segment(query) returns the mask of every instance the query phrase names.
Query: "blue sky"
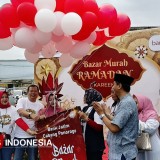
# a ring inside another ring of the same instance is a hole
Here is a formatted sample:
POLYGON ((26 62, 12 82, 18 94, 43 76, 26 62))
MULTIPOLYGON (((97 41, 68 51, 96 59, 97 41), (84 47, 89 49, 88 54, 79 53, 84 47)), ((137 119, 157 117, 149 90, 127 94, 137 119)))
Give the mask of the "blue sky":
MULTIPOLYGON (((132 27, 145 26, 160 26, 160 17, 159 19, 160 11, 160 0, 96 0, 98 4, 98 5, 102 5, 106 3, 109 3, 113 5, 116 9, 119 12, 127 14, 130 17, 131 21, 131 25, 132 27)), ((13 47, 13 48, 9 50, 3 51, 0 50, 0 60, 7 59, 25 59, 24 56, 24 49, 16 48, 18 47, 13 47)), ((0 0, 0 6, 1 6, 6 3, 10 3, 10 0, 0 0)))

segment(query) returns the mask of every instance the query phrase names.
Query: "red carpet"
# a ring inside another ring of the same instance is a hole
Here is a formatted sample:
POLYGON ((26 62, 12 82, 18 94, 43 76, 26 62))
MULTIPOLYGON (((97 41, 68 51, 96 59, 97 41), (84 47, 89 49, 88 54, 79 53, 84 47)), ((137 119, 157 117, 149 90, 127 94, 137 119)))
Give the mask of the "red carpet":
POLYGON ((102 157, 103 160, 108 160, 108 147, 106 143, 105 141, 105 143, 106 147, 104 151, 104 153, 102 157))

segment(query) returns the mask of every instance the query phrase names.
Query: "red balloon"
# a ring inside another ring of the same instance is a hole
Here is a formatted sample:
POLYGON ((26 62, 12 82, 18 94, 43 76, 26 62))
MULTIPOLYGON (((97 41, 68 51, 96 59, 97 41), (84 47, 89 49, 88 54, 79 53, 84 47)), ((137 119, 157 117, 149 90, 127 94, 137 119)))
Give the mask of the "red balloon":
POLYGON ((115 23, 110 27, 109 28, 109 35, 114 36, 119 36, 124 34, 128 31, 129 31, 131 24, 130 18, 126 15, 124 14, 118 14, 117 17, 117 19, 115 23))
POLYGON ((13 6, 17 8, 21 3, 28 2, 34 4, 34 0, 10 0, 13 5, 13 6))
POLYGON ((55 11, 59 11, 64 12, 64 5, 66 0, 56 0, 56 6, 55 11))
POLYGON ((65 13, 72 12, 78 13, 80 16, 83 12, 84 2, 83 0, 66 0, 64 5, 64 9, 65 13))
POLYGON ((35 26, 35 24, 34 19, 37 12, 37 10, 35 6, 34 5, 34 4, 27 2, 23 2, 25 3, 22 3, 18 6, 17 11, 18 15, 20 20, 28 25, 35 26))
POLYGON ((12 35, 11 34, 11 33, 9 28, 5 26, 1 23, 0 24, 0 37, 1 39, 6 38, 12 35))
POLYGON ((19 4, 18 0, 10 0, 13 6, 17 8, 19 4))
POLYGON ((87 38, 88 38, 91 33, 86 32, 86 30, 85 29, 81 29, 78 33, 72 36, 72 39, 81 41, 86 39, 87 38))
POLYGON ((81 26, 84 28, 86 28, 84 29, 90 32, 90 33, 94 31, 97 27, 98 23, 98 19, 96 15, 94 13, 90 12, 85 12, 81 18, 82 18, 83 25, 81 26))
POLYGON ((83 40, 87 38, 88 38, 88 37, 96 28, 98 23, 97 20, 97 16, 92 12, 86 12, 81 16, 82 20, 82 27, 80 31, 76 34, 71 37, 75 40, 83 40))
POLYGON ((99 11, 98 5, 95 0, 85 0, 84 3, 84 12, 90 11, 91 12, 96 13, 94 14, 98 15, 99 11))
POLYGON ((117 17, 117 12, 115 8, 110 4, 106 4, 102 6, 101 6, 99 10, 98 19, 98 26, 101 30, 102 29, 106 28, 110 26, 116 21, 117 17))
POLYGON ((98 31, 96 32, 97 36, 96 39, 93 43, 93 45, 97 46, 102 45, 105 43, 106 43, 106 41, 111 39, 115 37, 107 37, 104 32, 105 31, 98 31))
POLYGON ((0 19, 3 24, 10 28, 16 28, 20 25, 20 21, 17 14, 16 9, 12 4, 7 3, 3 5, 0 9, 0 19))

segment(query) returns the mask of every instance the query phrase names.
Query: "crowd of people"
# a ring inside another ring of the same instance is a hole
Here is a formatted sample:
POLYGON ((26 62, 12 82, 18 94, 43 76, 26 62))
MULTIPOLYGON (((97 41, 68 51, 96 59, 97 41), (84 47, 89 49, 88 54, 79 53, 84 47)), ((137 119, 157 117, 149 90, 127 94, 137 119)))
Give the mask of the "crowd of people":
MULTIPOLYGON (((92 98, 91 97, 91 93, 89 97, 90 99, 94 99, 90 105, 95 112, 99 115, 99 117, 108 130, 107 135, 107 139, 105 139, 109 151, 108 155, 107 160, 160 160, 160 139, 158 131, 159 127, 159 118, 157 113, 151 101, 148 97, 141 95, 130 95, 130 87, 134 79, 130 76, 119 74, 115 74, 113 86, 111 90, 111 96, 113 100, 113 103, 111 107, 107 107, 106 103, 99 103, 100 100, 93 98, 96 94, 92 94, 92 98), (150 138, 151 142, 151 150, 138 150, 136 143, 137 137, 143 132, 149 133, 150 138)), ((92 127, 93 131, 97 129, 89 124, 90 120, 91 121, 85 110, 86 106, 83 110, 86 114, 80 117, 85 121, 88 126, 92 127)), ((92 158, 92 160, 99 160, 102 158, 92 158)), ((86 137, 85 139, 86 147, 88 144, 86 137)), ((86 136, 87 128, 84 132, 86 136)), ((95 93, 94 89, 89 89, 94 91, 95 93)), ((92 141, 96 139, 93 138, 92 141)), ((92 144, 92 142, 89 143, 92 144)), ((87 157, 88 160, 88 154, 87 157)))
POLYGON ((44 107, 43 103, 38 100, 39 94, 39 87, 33 84, 28 87, 27 92, 27 97, 23 97, 19 99, 16 105, 16 107, 11 105, 9 102, 9 94, 4 90, 5 91, 0 91, 0 137, 2 138, 0 142, 0 146, 3 145, 0 149, 0 160, 11 160, 14 156, 14 160, 22 160, 26 152, 27 154, 28 160, 37 160, 38 158, 38 147, 33 145, 33 143, 25 143, 26 141, 33 142, 35 139, 35 135, 37 134, 35 124, 36 121, 42 120, 53 115, 58 113, 59 112, 63 111, 59 106, 57 102, 57 99, 53 93, 50 93, 46 95, 46 104, 44 107), (26 144, 26 145, 19 143, 16 147, 11 145, 9 146, 5 146, 5 144, 3 140, 7 140, 5 139, 14 140, 19 142, 23 142, 26 144))
MULTIPOLYGON (((35 134, 35 131, 30 129, 30 128, 26 122, 20 117, 15 107, 10 105, 8 95, 9 94, 5 91, 0 91, 0 134, 4 136, 3 137, 7 139, 11 139, 12 137, 12 130, 14 126, 15 122, 16 123, 18 127, 28 135, 32 135, 31 136, 35 134)), ((12 152, 13 154, 14 148, 12 146, 8 147, 5 147, 5 146, 0 149, 0 159, 3 160, 11 160, 12 152)))
MULTIPOLYGON (((158 130, 159 128, 159 117, 150 99, 145 96, 136 94, 132 95, 130 93, 131 85, 135 78, 121 74, 115 74, 113 85, 111 91, 111 98, 113 99, 113 103, 111 107, 107 107, 106 103, 102 103, 103 98, 100 92, 93 88, 86 89, 84 95, 84 104, 87 104, 78 113, 82 127, 82 131, 86 148, 86 152, 87 160, 102 160, 102 156, 105 148, 105 141, 107 144, 108 150, 108 158, 105 160, 160 160, 160 139, 158 130), (152 149, 149 151, 137 149, 136 142, 138 135, 143 132, 149 133, 151 142, 152 149), (103 131, 105 125, 109 129, 105 136, 103 131), (103 138, 107 136, 107 139, 103 138)), ((34 140, 36 133, 35 122, 46 118, 63 111, 60 107, 55 99, 54 93, 48 93, 46 96, 46 107, 38 100, 39 92, 39 87, 33 84, 28 87, 27 93, 27 97, 20 98, 17 103, 16 107, 11 105, 9 102, 9 94, 5 91, 0 91, 0 136, 5 139, 28 140, 34 140)), ((25 152, 28 154, 28 160, 38 160, 38 148, 34 146, 28 146, 6 147, 4 143, 3 146, 0 150, 0 160, 11 160, 14 154, 14 160, 22 160, 25 152)))

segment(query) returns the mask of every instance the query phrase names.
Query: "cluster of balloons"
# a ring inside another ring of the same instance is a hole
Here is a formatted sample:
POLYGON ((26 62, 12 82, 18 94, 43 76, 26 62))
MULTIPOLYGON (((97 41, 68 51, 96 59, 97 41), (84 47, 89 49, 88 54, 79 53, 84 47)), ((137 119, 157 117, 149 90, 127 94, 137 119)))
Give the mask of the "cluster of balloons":
POLYGON ((73 62, 73 58, 79 59, 86 55, 89 51, 92 45, 98 46, 104 44, 108 40, 121 35, 127 32, 130 28, 131 23, 129 18, 127 15, 118 13, 114 7, 110 4, 105 4, 99 7, 95 0, 10 0, 11 2, 3 5, 0 9, 0 50, 7 50, 15 46, 25 49, 25 56, 27 60, 33 63, 37 61, 39 57, 40 52, 44 58, 50 58, 54 56, 57 51, 61 52, 60 63, 62 67, 67 67, 73 62))

